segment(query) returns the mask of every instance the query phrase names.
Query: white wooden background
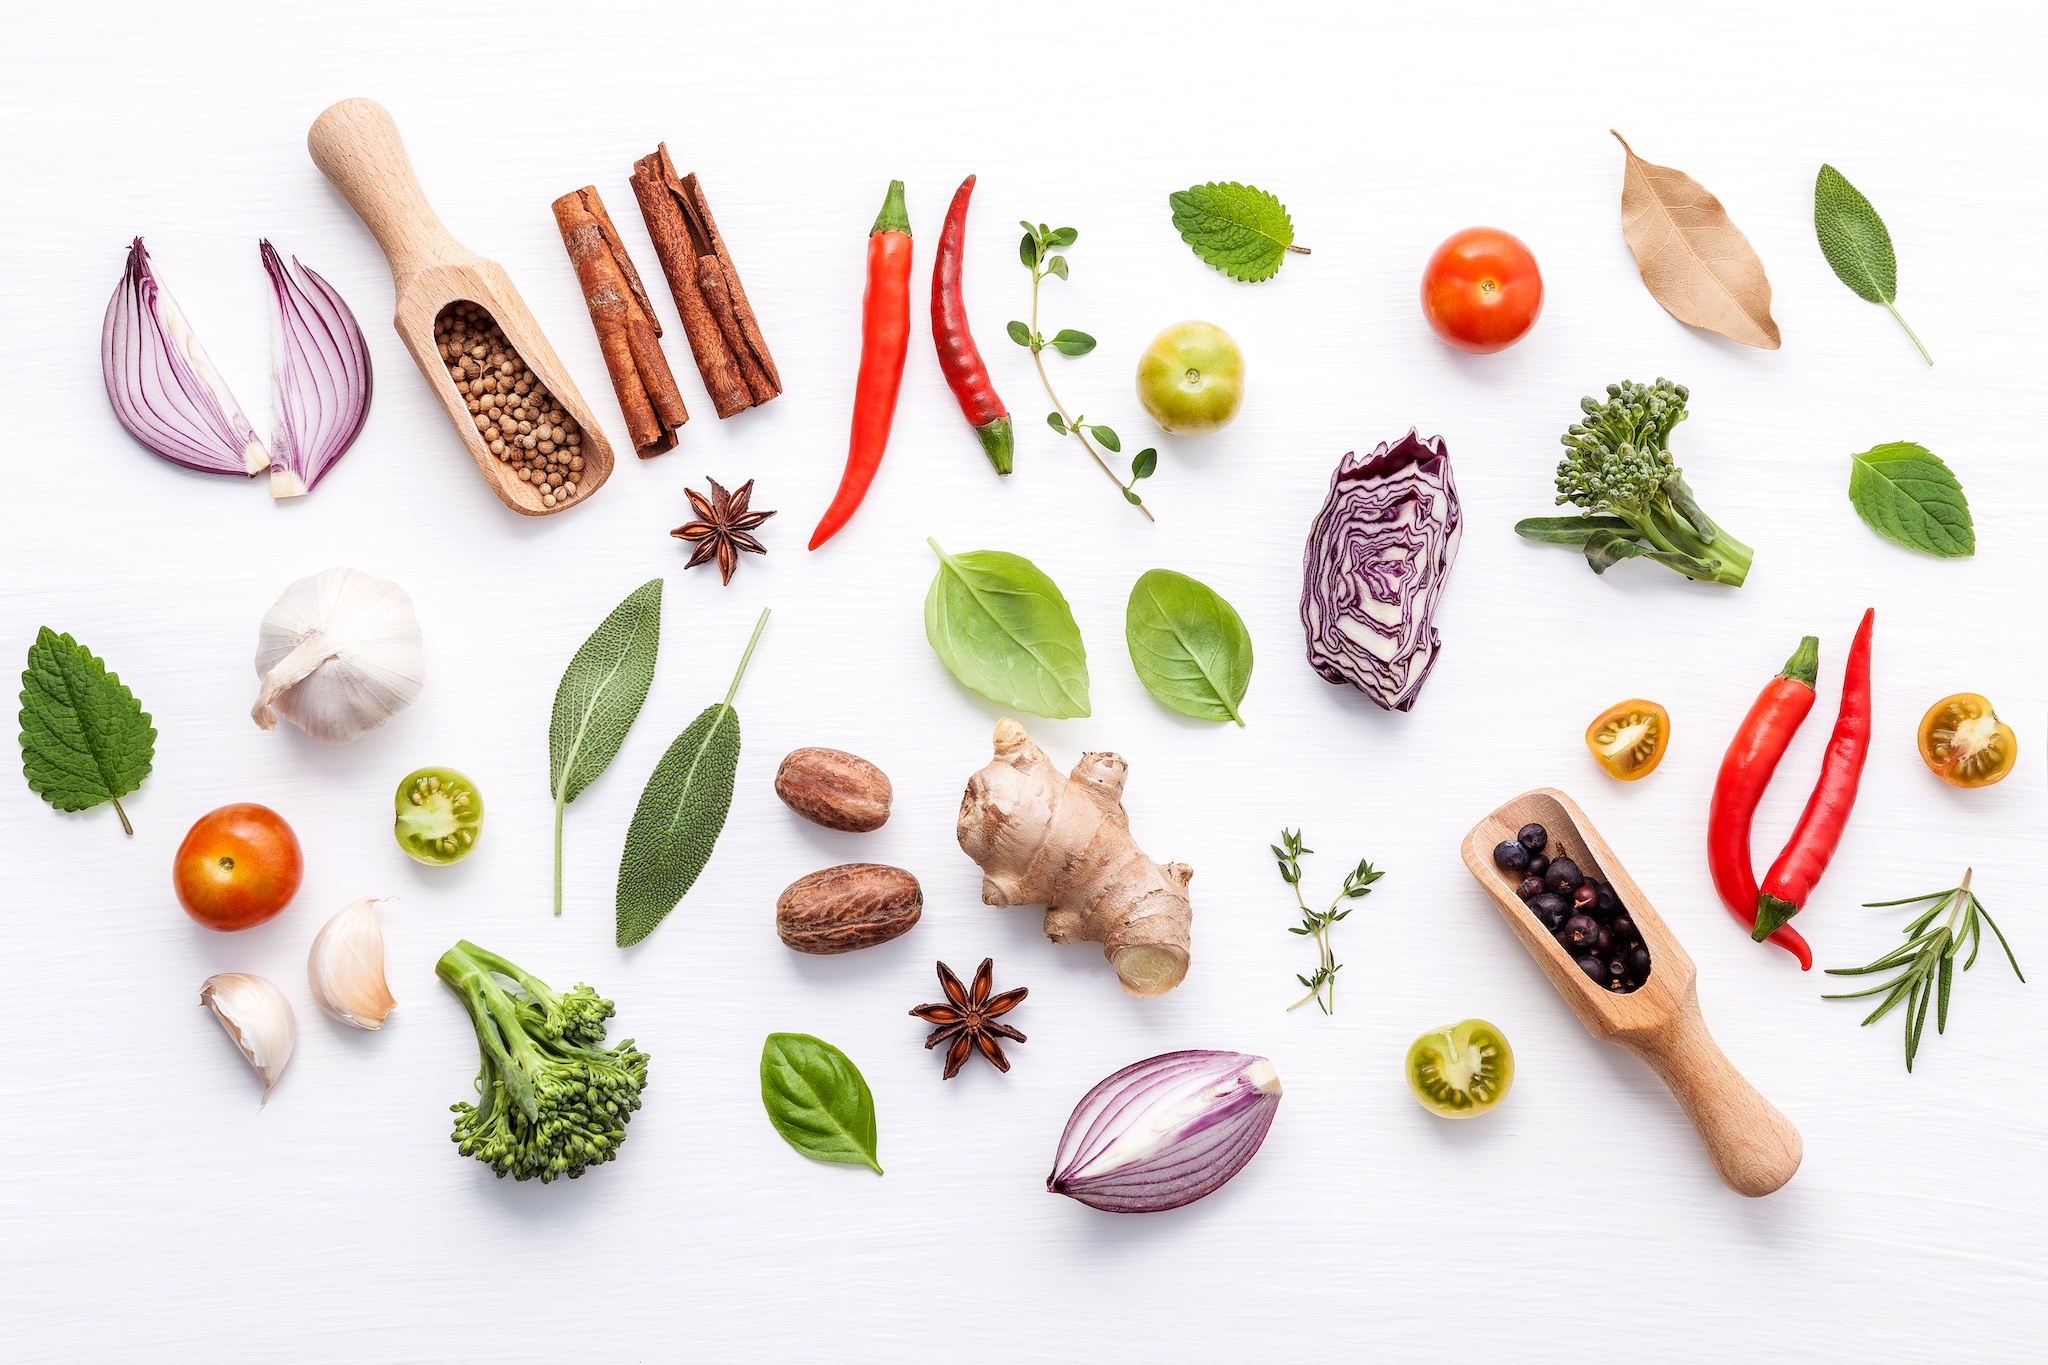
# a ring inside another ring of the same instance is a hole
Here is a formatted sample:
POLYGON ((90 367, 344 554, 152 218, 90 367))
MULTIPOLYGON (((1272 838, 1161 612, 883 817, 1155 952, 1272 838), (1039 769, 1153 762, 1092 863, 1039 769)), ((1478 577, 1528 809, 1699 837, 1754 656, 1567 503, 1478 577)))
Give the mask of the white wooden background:
POLYGON ((142 697, 162 734, 126 840, 109 811, 64 817, 2 780, 9 1041, 0 1051, 0 1354, 12 1360, 1137 1359, 2021 1359, 2045 1328, 2043 991, 1982 960, 1909 1078, 1895 1019, 1875 1027, 1727 921, 1702 865, 1703 812, 1731 728, 1803 632, 1822 637, 1821 697, 1758 821, 1762 864, 1797 816, 1827 734, 1855 618, 1876 605, 1876 745, 1849 837, 1803 923, 1824 966, 1868 961, 1904 921, 1857 905, 1976 878, 2027 967, 2048 975, 2042 906, 2041 311, 2043 22, 2034 6, 1541 5, 829 5, 358 3, 341 8, 113 3, 17 12, 0 100, 0 351, 10 456, 0 527, 0 654, 16 660, 43 623, 88 641, 142 697), (675 454, 622 465, 593 505, 538 523, 508 514, 476 476, 387 325, 390 282, 372 240, 303 152, 312 117, 351 94, 385 102, 450 229, 508 268, 615 440, 622 430, 547 204, 594 181, 651 277, 627 172, 661 138, 704 179, 788 385, 769 408, 717 423, 661 298, 692 419, 675 454), (952 683, 921 639, 929 537, 1030 555, 1071 598, 1091 652, 1095 716, 1031 727, 1063 763, 1087 747, 1121 751, 1143 847, 1197 868, 1194 971, 1167 999, 1125 999, 1095 949, 1048 946, 1030 910, 986 910, 951 824, 999 711, 952 683), (1580 1029, 1459 865, 1458 840, 1499 799, 1544 783, 1577 795, 1696 957, 1707 1018, 1731 1057, 1803 1130, 1805 1168, 1761 1203, 1724 1191, 1657 1080, 1580 1029), (326 274, 364 319, 379 372, 359 445, 302 505, 153 460, 110 417, 96 363, 100 317, 135 232, 266 431, 267 322, 259 234, 326 274), (1415 427, 1448 439, 1469 526, 1440 617, 1444 657, 1412 715, 1387 715, 1309 672, 1295 615, 1301 541, 1336 459, 1415 427), (468 1024, 431 964, 468 935, 561 982, 595 982, 654 1061, 623 1158, 573 1185, 501 1184, 446 1138, 476 1065, 468 1024), (890 177, 908 181, 921 293, 945 202, 976 171, 968 303, 1019 432, 1018 473, 997 483, 944 388, 920 319, 890 455, 865 509, 824 552, 801 548, 839 476, 852 386, 865 235, 890 177), (1173 1215, 1113 1218, 1043 1192, 1069 1107, 1109 1070, 1181 1046, 1269 1054, 1287 1090, 1267 1146, 1227 1190, 1173 1215), (1511 522, 1547 510, 1558 435, 1584 392, 1663 373, 1693 389, 1676 448, 1704 505, 1758 552, 1738 592, 1627 564, 1598 580, 1568 551, 1517 542, 1511 522), (1027 307, 1013 223, 1024 216, 1081 230, 1045 321, 1098 335, 1096 355, 1051 361, 1068 401, 1145 444, 1130 368, 1156 328, 1189 315, 1225 325, 1249 354, 1249 402, 1228 433, 1160 445, 1149 527, 1038 420, 1047 403, 1002 325, 1027 307), (339 752, 249 723, 256 621, 289 580, 340 563, 401 582, 417 601, 430 655, 425 695, 384 731, 339 752), (776 613, 738 701, 746 741, 732 821, 697 889, 643 948, 612 947, 610 890, 629 813, 654 759, 724 682, 761 606, 776 613), (1720 194, 1769 266, 1785 348, 1766 355, 1681 327, 1647 298, 1616 226, 1622 155, 1608 128, 1720 194), (654 575, 668 580, 660 672, 625 752, 570 813, 568 914, 548 914, 547 714, 560 666, 615 601, 654 575), (1120 641, 1128 585, 1159 564, 1202 577, 1244 612, 1259 651, 1243 731, 1179 720, 1141 691, 1120 641), (279 920, 235 937, 198 930, 170 896, 170 854, 194 817, 235 799, 276 806, 305 841, 305 890, 279 920), (1477 222, 1514 230, 1542 261, 1548 306, 1528 341, 1491 359, 1452 354, 1417 315, 1418 270, 1444 235, 1477 222), (769 1030, 815 1031, 849 1051, 876 1090, 886 1177, 802 1160, 762 1117, 755 1063, 769 1030), (839 960, 797 957, 772 936, 774 895, 802 872, 853 858, 906 865, 926 887, 926 920, 902 941, 839 960), (1926 442, 1957 469, 1977 514, 1978 557, 1937 563, 1879 541, 1844 499, 1850 453, 1897 438, 1926 442), (1255 289, 1210 272, 1174 236, 1164 196, 1209 178, 1252 180, 1284 197, 1313 253, 1255 289), (1310 958, 1265 848, 1282 824, 1306 828, 1315 889, 1367 854, 1388 876, 1340 933, 1340 1014, 1281 1012, 1310 958), (327 915, 366 892, 386 893, 396 1016, 375 1036, 332 1025, 306 994, 304 950, 327 915), (1873 198, 1900 245, 1902 303, 1938 366, 1827 271, 1810 228, 1811 182, 1826 159, 1873 198), (1482 1122, 1442 1123, 1410 1100, 1399 1069, 1418 1031, 1474 1014, 1501 1025, 1520 1059, 1513 1097, 1482 1122), (941 1080, 906 1009, 992 953, 1000 986, 1029 985, 1013 1071, 941 1080), (775 761, 805 743, 854 749, 895 779, 896 815, 867 838, 806 826, 771 795, 775 761), (1925 705, 1958 689, 1988 693, 2024 738, 2019 772, 1993 791, 1948 791, 1919 766, 1910 734, 1925 705), (491 810, 483 848, 450 870, 410 865, 388 836, 390 789, 419 764, 454 764, 480 781, 491 810), (268 1105, 195 994, 220 969, 271 975, 300 1010, 300 1049, 268 1105), (705 477, 756 479, 771 551, 724 589, 666 536, 705 477), (1639 787, 1600 776, 1579 737, 1600 707, 1639 694, 1671 707, 1674 751, 1639 787))

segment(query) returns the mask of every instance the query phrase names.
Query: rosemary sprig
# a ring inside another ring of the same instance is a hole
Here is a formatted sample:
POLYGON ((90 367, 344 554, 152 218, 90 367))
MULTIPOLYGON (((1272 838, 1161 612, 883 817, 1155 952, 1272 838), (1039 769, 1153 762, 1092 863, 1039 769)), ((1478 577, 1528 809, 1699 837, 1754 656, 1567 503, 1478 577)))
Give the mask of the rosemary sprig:
POLYGON ((1068 280, 1069 266, 1066 257, 1058 253, 1076 242, 1079 233, 1069 226, 1055 229, 1022 221, 1025 234, 1020 244, 1020 259, 1032 274, 1031 323, 1011 320, 1006 329, 1012 341, 1031 350, 1041 381, 1055 409, 1045 419, 1056 433, 1074 436, 1126 499, 1149 520, 1155 520, 1135 490, 1137 482, 1153 474, 1157 465, 1157 450, 1148 446, 1134 457, 1128 483, 1117 474, 1094 444, 1120 455, 1121 443, 1116 431, 1104 424, 1088 424, 1082 414, 1070 415, 1052 387, 1042 358, 1044 349, 1050 348, 1068 356, 1081 356, 1096 348, 1095 338, 1079 330, 1063 329, 1047 340, 1039 329, 1040 285, 1049 274, 1068 280))
POLYGON ((1320 962, 1313 976, 1297 975, 1297 979, 1309 992, 1287 1008, 1290 1012, 1314 999, 1326 1015, 1334 1015, 1334 981, 1343 964, 1335 962, 1330 937, 1330 928, 1348 916, 1355 907, 1338 908, 1348 900, 1356 900, 1369 894, 1371 885, 1384 875, 1363 859, 1347 876, 1342 888, 1326 910, 1317 913, 1308 906, 1300 891, 1301 857, 1315 852, 1304 845, 1300 832, 1283 830, 1281 844, 1269 846, 1279 865, 1280 876, 1293 888, 1303 918, 1301 926, 1288 929, 1291 934, 1315 938, 1320 962))
POLYGON ((1930 906, 1903 930, 1909 942, 1862 968, 1826 969, 1829 975, 1857 976, 1897 970, 1899 974, 1864 991, 1823 996, 1828 999, 1852 999, 1884 994, 1881 1004, 1861 1022, 1867 1027, 1902 1003, 1906 1006, 1905 1051, 1907 1068, 1910 1074, 1924 1030, 1930 1000, 1935 1006, 1937 1033, 1944 1033, 1955 969, 1954 960, 1967 943, 1969 953, 1960 970, 1967 972, 1977 959, 1984 925, 1991 928, 2020 982, 2026 981, 2006 940, 1971 888, 1973 870, 1967 870, 1958 888, 1886 902, 1866 903, 1866 909, 1925 904, 1930 906))

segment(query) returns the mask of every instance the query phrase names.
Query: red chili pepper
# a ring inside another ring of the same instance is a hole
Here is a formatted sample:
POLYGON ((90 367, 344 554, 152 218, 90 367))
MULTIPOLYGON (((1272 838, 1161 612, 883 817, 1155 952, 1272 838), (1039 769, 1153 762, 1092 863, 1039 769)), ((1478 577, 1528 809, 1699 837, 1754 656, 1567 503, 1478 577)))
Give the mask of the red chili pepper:
MULTIPOLYGON (((1708 839, 1709 866, 1718 893, 1729 913, 1748 932, 1754 929, 1759 888, 1753 868, 1750 843, 1753 816, 1770 779, 1796 733, 1814 705, 1818 657, 1818 638, 1806 635, 1779 675, 1760 692, 1726 751, 1710 803, 1708 839)), ((1798 931, 1786 924, 1771 933, 1768 940, 1794 954, 1803 970, 1811 970, 1812 952, 1798 931)))
POLYGON ((1799 913, 1835 853, 1854 804, 1868 752, 1872 718, 1870 659, 1874 609, 1867 610, 1849 650, 1838 718, 1825 754, 1820 776, 1792 836, 1764 880, 1758 900, 1752 936, 1760 941, 1799 913))
POLYGON ((813 534, 808 548, 814 551, 845 526, 866 495, 885 452, 897 402, 909 342, 912 241, 901 180, 891 181, 884 205, 870 233, 867 261, 867 281, 863 303, 862 345, 847 465, 837 492, 813 534))
POLYGON ((933 333, 943 374, 998 475, 1008 475, 1012 472, 1014 440, 1010 417, 994 386, 971 333, 963 296, 963 265, 966 217, 976 177, 970 174, 957 190, 946 215, 938 245, 932 280, 931 312, 933 333))

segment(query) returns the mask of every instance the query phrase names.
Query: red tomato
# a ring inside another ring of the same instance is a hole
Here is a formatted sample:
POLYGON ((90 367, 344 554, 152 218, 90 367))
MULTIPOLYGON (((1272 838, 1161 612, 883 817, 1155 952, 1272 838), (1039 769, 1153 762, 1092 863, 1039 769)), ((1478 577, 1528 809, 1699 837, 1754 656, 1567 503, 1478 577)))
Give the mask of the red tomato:
POLYGON ((1543 303, 1543 284, 1534 256, 1518 238, 1498 229, 1479 227, 1461 231, 1444 242, 1430 258, 1421 283, 1422 308, 1433 330, 1445 343, 1469 353, 1484 354, 1502 350, 1519 340, 1536 322, 1543 303))
POLYGON ((235 803, 208 813, 190 828, 174 859, 173 882, 181 905, 193 919, 212 930, 239 931, 267 921, 284 909, 299 889, 303 872, 302 848, 290 827, 278 813, 256 803, 235 803))

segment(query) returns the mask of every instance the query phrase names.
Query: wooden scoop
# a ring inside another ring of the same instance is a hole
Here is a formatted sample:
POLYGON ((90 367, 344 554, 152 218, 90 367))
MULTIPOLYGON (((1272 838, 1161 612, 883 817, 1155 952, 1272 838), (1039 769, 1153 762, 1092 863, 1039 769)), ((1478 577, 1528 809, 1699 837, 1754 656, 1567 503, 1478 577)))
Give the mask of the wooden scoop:
POLYGON ((610 476, 614 454, 571 379, 502 267, 462 246, 437 219, 418 182, 390 113, 373 101, 356 97, 331 106, 314 121, 307 138, 311 157, 362 218, 388 257, 396 296, 394 326, 494 491, 512 509, 528 516, 548 515, 585 502, 610 476), (464 397, 455 388, 433 334, 437 317, 449 303, 471 301, 488 311, 527 366, 581 429, 583 467, 578 496, 547 508, 536 485, 525 482, 487 449, 464 397))
POLYGON ((1690 1119, 1724 1183, 1740 1194, 1755 1197, 1773 1193, 1793 1177, 1802 1159, 1802 1141, 1797 1129, 1734 1068, 1708 1032, 1696 998, 1694 964, 1581 809, 1560 790, 1540 789, 1518 796, 1479 821, 1461 848, 1467 868, 1495 900, 1500 912, 1592 1035, 1631 1050, 1661 1077, 1690 1119), (1653 958, 1646 984, 1630 994, 1615 994, 1590 980, 1515 893, 1519 876, 1501 870, 1493 861, 1492 850, 1532 821, 1546 827, 1554 856, 1560 850, 1586 872, 1612 884, 1653 958))

